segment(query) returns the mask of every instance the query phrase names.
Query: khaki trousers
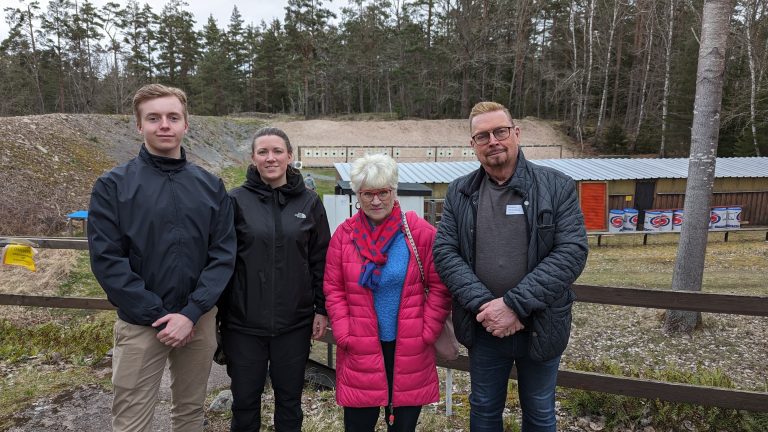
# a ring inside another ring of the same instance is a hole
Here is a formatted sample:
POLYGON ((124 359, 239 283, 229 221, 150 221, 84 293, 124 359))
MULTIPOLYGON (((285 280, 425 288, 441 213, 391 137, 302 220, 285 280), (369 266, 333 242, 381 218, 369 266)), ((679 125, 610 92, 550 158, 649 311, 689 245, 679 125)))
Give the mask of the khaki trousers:
POLYGON ((216 348, 215 325, 216 307, 203 315, 195 326, 195 336, 187 345, 177 348, 166 346, 157 339, 157 330, 148 326, 133 325, 118 319, 114 328, 113 373, 114 398, 112 408, 112 426, 114 432, 146 432, 150 431, 159 389, 166 361, 169 367, 172 398, 171 416, 173 432, 194 432, 203 430, 204 414, 203 407, 213 354, 216 348))

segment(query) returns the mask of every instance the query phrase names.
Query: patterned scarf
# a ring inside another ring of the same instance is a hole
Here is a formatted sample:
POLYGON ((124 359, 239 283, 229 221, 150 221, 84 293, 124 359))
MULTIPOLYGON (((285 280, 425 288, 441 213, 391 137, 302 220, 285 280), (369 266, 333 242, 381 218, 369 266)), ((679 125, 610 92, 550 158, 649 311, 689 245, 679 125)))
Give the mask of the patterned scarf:
POLYGON ((381 276, 381 268, 387 263, 387 252, 394 242, 397 233, 402 227, 400 203, 395 201, 391 214, 379 225, 373 228, 361 208, 352 218, 352 240, 363 259, 363 263, 358 283, 362 286, 372 290, 378 288, 381 276))

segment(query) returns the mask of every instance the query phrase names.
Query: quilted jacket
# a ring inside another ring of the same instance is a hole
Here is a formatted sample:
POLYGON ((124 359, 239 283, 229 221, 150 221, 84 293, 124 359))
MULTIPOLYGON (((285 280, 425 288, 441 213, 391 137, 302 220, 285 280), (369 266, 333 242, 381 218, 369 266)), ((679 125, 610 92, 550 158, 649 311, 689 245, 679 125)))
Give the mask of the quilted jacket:
MULTIPOLYGON (((326 258, 324 285, 326 306, 337 345, 336 398, 338 404, 347 407, 371 407, 388 405, 388 388, 372 291, 357 284, 362 262, 351 236, 352 225, 349 219, 338 227, 331 239, 326 258)), ((430 290, 426 299, 418 266, 410 246, 411 255, 401 296, 398 318, 394 366, 392 406, 417 406, 439 401, 439 388, 436 370, 434 344, 441 332, 450 307, 450 294, 437 275, 432 258, 432 245, 435 235, 435 228, 412 212, 407 212, 406 217, 424 267, 425 281, 430 290)))
MULTIPOLYGON (((579 206, 574 180, 556 170, 527 162, 520 150, 516 167, 508 186, 522 197, 529 231, 528 260, 528 274, 515 286, 510 288, 503 297, 504 301, 518 316, 531 334, 530 356, 538 361, 559 356, 566 348, 570 332, 572 302, 576 299, 571 286, 581 273, 586 263, 588 248, 583 216, 579 206)), ((460 178, 450 184, 445 200, 443 213, 434 245, 434 260, 439 275, 453 295, 453 320, 457 339, 468 348, 472 345, 477 324, 476 317, 481 305, 494 299, 494 295, 475 275, 475 229, 479 189, 487 174, 481 166, 477 171, 460 178)))

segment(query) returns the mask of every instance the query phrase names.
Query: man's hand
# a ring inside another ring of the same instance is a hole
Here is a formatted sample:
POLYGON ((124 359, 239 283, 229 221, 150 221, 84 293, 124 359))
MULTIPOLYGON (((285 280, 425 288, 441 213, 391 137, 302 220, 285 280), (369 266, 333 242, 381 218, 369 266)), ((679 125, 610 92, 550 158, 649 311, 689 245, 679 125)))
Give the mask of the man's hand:
POLYGON ((328 319, 325 315, 315 314, 312 331, 312 339, 317 340, 321 339, 325 334, 327 330, 328 319))
POLYGON ((157 327, 163 324, 166 324, 165 328, 157 334, 158 340, 164 344, 175 348, 185 346, 192 338, 194 325, 190 319, 181 314, 172 313, 164 316, 159 319, 152 324, 153 327, 157 327))
POLYGON ((497 298, 480 306, 480 312, 477 316, 477 321, 481 323, 487 331, 498 337, 503 337, 510 336, 523 329, 524 327, 514 311, 505 304, 502 298, 497 298))

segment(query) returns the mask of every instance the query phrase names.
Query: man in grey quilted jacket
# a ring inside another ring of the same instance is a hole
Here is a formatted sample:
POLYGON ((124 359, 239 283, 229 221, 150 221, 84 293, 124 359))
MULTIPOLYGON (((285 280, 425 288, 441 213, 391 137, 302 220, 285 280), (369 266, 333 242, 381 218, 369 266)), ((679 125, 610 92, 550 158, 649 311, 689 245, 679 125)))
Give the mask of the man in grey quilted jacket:
POLYGON ((506 400, 508 378, 513 365, 517 367, 519 399, 522 411, 522 428, 523 432, 556 430, 555 401, 556 378, 561 355, 568 343, 571 321, 571 307, 575 297, 571 287, 585 266, 588 250, 585 228, 574 181, 559 171, 527 162, 519 145, 521 132, 504 106, 494 102, 481 102, 474 106, 470 115, 471 144, 481 165, 478 170, 452 182, 446 195, 443 214, 434 245, 434 261, 440 277, 453 294, 453 317, 457 339, 469 349, 471 386, 470 431, 503 431, 502 415, 506 400))

